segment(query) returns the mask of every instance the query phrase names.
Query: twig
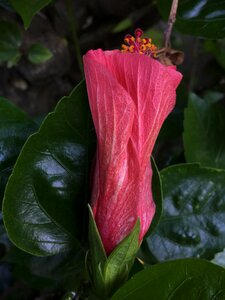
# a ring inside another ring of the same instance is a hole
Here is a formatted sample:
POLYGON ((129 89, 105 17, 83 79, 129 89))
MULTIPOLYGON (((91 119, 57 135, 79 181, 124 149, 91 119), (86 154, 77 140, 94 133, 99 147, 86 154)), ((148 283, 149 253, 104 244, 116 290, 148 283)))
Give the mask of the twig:
POLYGON ((170 46, 170 40, 173 27, 174 22, 175 24, 176 19, 176 15, 177 11, 178 3, 179 0, 173 0, 172 4, 168 21, 167 29, 165 33, 165 45, 166 53, 170 46))

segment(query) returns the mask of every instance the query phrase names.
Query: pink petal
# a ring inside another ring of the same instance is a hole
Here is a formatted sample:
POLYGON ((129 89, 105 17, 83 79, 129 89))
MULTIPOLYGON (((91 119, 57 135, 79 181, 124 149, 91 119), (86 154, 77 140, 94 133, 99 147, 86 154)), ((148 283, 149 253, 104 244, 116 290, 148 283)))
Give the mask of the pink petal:
POLYGON ((155 209, 151 191, 151 180, 152 172, 149 161, 154 144, 163 122, 175 104, 176 88, 183 76, 172 67, 166 67, 155 60, 144 55, 124 53, 117 51, 104 51, 100 50, 90 51, 84 56, 84 66, 90 105, 98 140, 92 198, 92 206, 97 224, 106 252, 110 253, 114 248, 132 229, 138 218, 140 218, 141 225, 140 242, 148 229, 154 215, 155 209))

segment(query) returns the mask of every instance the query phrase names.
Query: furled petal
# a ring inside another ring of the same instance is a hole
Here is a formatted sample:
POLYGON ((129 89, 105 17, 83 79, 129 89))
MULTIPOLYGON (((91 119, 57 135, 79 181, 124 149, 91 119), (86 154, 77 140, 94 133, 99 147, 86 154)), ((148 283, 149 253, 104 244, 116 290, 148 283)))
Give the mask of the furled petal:
POLYGON ((106 252, 110 253, 114 248, 132 229, 139 217, 141 224, 140 242, 148 229, 155 212, 155 206, 152 198, 151 187, 152 170, 150 164, 150 156, 156 139, 163 122, 175 104, 176 88, 180 81, 182 76, 175 68, 162 65, 157 61, 144 55, 127 53, 122 53, 116 50, 112 51, 103 51, 99 49, 95 51, 91 50, 84 57, 84 66, 90 105, 98 141, 92 197, 92 206, 95 218, 106 252))

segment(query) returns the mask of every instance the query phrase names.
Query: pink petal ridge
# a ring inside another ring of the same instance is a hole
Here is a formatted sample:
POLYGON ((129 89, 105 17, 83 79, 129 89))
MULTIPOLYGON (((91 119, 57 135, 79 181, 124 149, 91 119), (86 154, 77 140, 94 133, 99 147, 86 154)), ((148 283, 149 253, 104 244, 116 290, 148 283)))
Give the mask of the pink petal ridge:
POLYGON ((116 50, 110 51, 103 51, 99 49, 89 51, 84 57, 84 67, 90 106, 98 141, 91 204, 95 218, 105 249, 108 254, 115 248, 118 243, 130 233, 138 218, 140 218, 141 230, 139 240, 142 240, 150 225, 155 212, 155 206, 152 195, 151 188, 152 169, 150 163, 150 157, 160 129, 164 121, 175 105, 176 89, 182 77, 176 68, 164 66, 155 59, 140 54, 122 53, 116 50))

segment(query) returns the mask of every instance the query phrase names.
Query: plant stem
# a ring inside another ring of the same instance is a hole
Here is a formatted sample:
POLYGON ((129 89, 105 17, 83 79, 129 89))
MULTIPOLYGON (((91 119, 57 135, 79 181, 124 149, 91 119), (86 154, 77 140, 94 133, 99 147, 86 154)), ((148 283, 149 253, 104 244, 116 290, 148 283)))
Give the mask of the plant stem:
POLYGON ((170 40, 173 27, 173 23, 174 24, 176 20, 176 16, 178 4, 179 0, 173 0, 168 21, 167 29, 165 33, 165 46, 166 52, 170 47, 170 40))
POLYGON ((77 28, 74 15, 73 12, 73 4, 71 0, 66 0, 67 11, 68 19, 71 31, 73 41, 74 45, 75 51, 76 56, 80 71, 82 71, 81 72, 83 76, 83 68, 82 57, 81 52, 77 35, 77 28))

